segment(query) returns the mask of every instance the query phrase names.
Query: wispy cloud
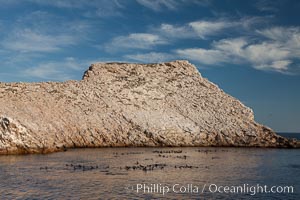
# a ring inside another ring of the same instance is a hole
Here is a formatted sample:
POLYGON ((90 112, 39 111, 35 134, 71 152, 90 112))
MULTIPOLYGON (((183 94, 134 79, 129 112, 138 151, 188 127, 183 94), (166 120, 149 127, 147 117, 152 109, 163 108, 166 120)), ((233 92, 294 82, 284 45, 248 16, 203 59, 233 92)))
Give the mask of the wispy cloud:
POLYGON ((173 58, 174 60, 176 56, 172 54, 159 52, 148 52, 150 53, 138 54, 125 55, 124 58, 135 61, 146 63, 166 62, 172 60, 173 58))
POLYGON ((7 7, 12 7, 24 5, 35 6, 42 8, 48 8, 50 7, 58 9, 71 10, 79 10, 78 14, 87 17, 105 17, 120 16, 122 15, 122 11, 128 3, 128 2, 117 0, 53 0, 49 1, 41 0, 21 0, 23 1, 15 0, 10 0, 8 1, 4 0, 0 0, 0 6, 7 7))
POLYGON ((83 7, 87 5, 88 1, 85 2, 80 0, 76 1, 68 0, 54 0, 50 1, 36 0, 27 0, 30 2, 38 4, 43 6, 51 6, 61 8, 78 8, 83 7))
POLYGON ((25 76, 30 77, 37 78, 43 80, 63 81, 67 80, 74 79, 74 71, 80 71, 86 68, 90 63, 86 61, 81 61, 76 59, 72 57, 67 57, 60 61, 55 61, 43 62, 36 65, 38 66, 31 67, 24 70, 22 74, 25 76))
POLYGON ((238 20, 232 20, 224 18, 211 20, 203 20, 193 21, 182 25, 162 24, 157 28, 150 29, 148 33, 134 33, 127 36, 121 36, 114 38, 111 42, 106 45, 106 50, 111 51, 115 51, 121 49, 132 49, 151 50, 150 52, 142 53, 130 53, 122 57, 142 62, 159 62, 178 57, 185 59, 190 59, 205 65, 222 65, 228 63, 243 65, 249 65, 259 70, 269 70, 284 73, 288 73, 293 70, 297 59, 300 59, 300 27, 273 27, 266 29, 259 29, 260 25, 265 24, 270 18, 254 17, 244 17, 238 20), (199 38, 205 40, 209 40, 212 36, 216 36, 225 38, 217 41, 212 41, 209 48, 204 48, 194 47, 171 50, 173 54, 169 52, 154 52, 152 49, 158 45, 172 44, 183 39, 195 39, 199 38), (228 37, 230 32, 237 38, 228 37), (245 35, 247 36, 241 37, 238 35, 245 35), (224 34, 225 30, 228 34, 224 34))
POLYGON ((154 11, 172 10, 176 10, 181 7, 187 4, 192 4, 204 6, 210 5, 211 0, 136 0, 139 4, 150 9, 154 11))
POLYGON ((256 43, 246 38, 235 38, 231 39, 223 39, 217 42, 213 43, 210 49, 197 48, 191 49, 180 49, 175 52, 182 57, 194 60, 200 63, 208 65, 219 65, 223 63, 242 64, 249 64, 253 67, 260 70, 269 70, 276 71, 284 73, 288 73, 289 68, 293 62, 294 59, 299 59, 299 56, 296 56, 293 52, 293 48, 286 43, 282 43, 277 40, 258 42, 256 43))
MULTIPOLYGON (((168 11, 178 11, 185 6, 193 6, 197 4, 203 6, 211 5, 212 0, 139 0, 128 2, 117 0, 108 1, 104 0, 95 1, 77 0, 56 0, 50 1, 36 0, 12 1, 6 4, 0 0, 6 6, 25 5, 26 11, 10 20, 11 24, 5 23, 5 26, 1 26, 2 22, 0 20, 0 30, 5 28, 4 34, 0 32, 0 49, 1 58, 6 66, 11 66, 22 63, 23 59, 28 66, 36 66, 29 69, 35 77, 43 78, 60 76, 65 73, 64 69, 75 70, 74 66, 80 61, 64 59, 62 57, 78 55, 82 48, 89 51, 94 56, 101 52, 104 57, 123 59, 131 61, 148 62, 160 62, 179 58, 190 59, 209 66, 228 64, 248 65, 260 70, 271 70, 286 73, 292 69, 300 59, 300 27, 272 27, 270 22, 267 27, 265 23, 271 21, 268 16, 244 16, 224 15, 220 17, 203 17, 195 18, 189 17, 178 21, 165 19, 163 23, 157 25, 157 21, 153 21, 143 27, 126 26, 126 22, 119 18, 125 25, 121 24, 120 29, 115 23, 115 19, 107 22, 109 16, 123 16, 125 10, 140 6, 155 12, 168 11), (54 61, 40 63, 46 56, 54 61), (34 11, 31 6, 40 9, 34 11), (78 13, 78 17, 74 17, 73 13, 78 13), (99 52, 94 51, 97 46, 99 52)), ((257 6, 262 10, 273 10, 269 0, 258 1, 257 6)), ((133 16, 125 16, 129 19, 133 16)))
POLYGON ((213 49, 193 48, 188 48, 186 49, 180 49, 176 50, 176 53, 181 57, 187 59, 193 60, 199 62, 203 64, 210 65, 218 65, 228 61, 228 56, 227 56, 221 51, 213 49))
POLYGON ((74 43, 75 39, 72 35, 63 34, 59 35, 49 35, 33 31, 33 30, 29 29, 26 29, 22 30, 18 30, 11 35, 2 42, 2 46, 7 49, 16 51, 25 52, 51 52, 59 50, 63 47, 68 45, 72 45, 74 43))
POLYGON ((24 74, 28 76, 42 79, 53 80, 64 80, 69 79, 69 77, 61 72, 56 66, 56 63, 44 63, 41 65, 36 66, 38 67, 29 68, 24 71, 24 74))
POLYGON ((194 21, 181 25, 175 25, 163 23, 157 28, 155 28, 151 31, 160 33, 161 36, 167 38, 184 38, 182 39, 191 38, 195 38, 208 39, 214 36, 221 35, 226 36, 226 32, 230 33, 237 32, 248 31, 253 28, 268 21, 268 18, 256 17, 245 17, 238 20, 222 18, 218 19, 208 20, 200 20, 194 21))
POLYGON ((255 43, 251 43, 244 38, 236 38, 234 39, 224 39, 214 43, 213 48, 221 52, 229 58, 228 60, 231 61, 233 60, 238 62, 240 61, 247 60, 255 66, 263 65, 279 60, 287 58, 290 52, 276 43, 268 42, 255 43))
MULTIPOLYGON (((173 51, 176 55, 186 59, 190 59, 206 65, 220 65, 227 63, 249 65, 256 69, 277 71, 283 73, 288 73, 294 69, 298 60, 300 59, 300 27, 272 27, 265 29, 259 29, 271 19, 255 16, 251 17, 244 17, 238 20, 232 20, 224 18, 211 20, 202 20, 194 21, 181 25, 163 24, 159 27, 151 30, 167 40, 172 40, 173 43, 182 39, 195 39, 199 38, 204 40, 208 40, 215 36, 223 38, 218 41, 212 41, 209 48, 192 47, 183 49, 177 49, 173 51), (236 38, 228 37, 235 34, 236 38), (239 35, 245 35, 243 38, 239 35)), ((137 60, 148 54, 136 54, 137 60)))
POLYGON ((160 45, 167 44, 167 41, 158 35, 154 34, 146 33, 133 33, 126 36, 120 36, 112 39, 111 43, 106 44, 105 49, 108 51, 119 51, 123 49, 150 49, 157 45, 160 45))
POLYGON ((236 22, 230 22, 222 20, 223 21, 198 21, 189 23, 189 26, 191 26, 199 37, 203 39, 207 38, 205 37, 211 35, 215 35, 219 33, 223 30, 228 28, 236 26, 236 22))
MULTIPOLYGON (((90 9, 89 7, 89 11, 85 12, 84 15, 84 16, 89 17, 99 17, 103 18, 117 16, 115 17, 122 16, 123 16, 123 12, 125 8, 124 1, 113 0, 109 1, 103 0, 102 2, 100 1, 95 1, 98 3, 94 5, 90 9), (94 11, 92 8, 94 7, 95 8, 94 11)), ((86 1, 84 2, 88 2, 90 1, 86 1)))
POLYGON ((152 30, 155 32, 157 32, 163 36, 163 37, 168 38, 192 38, 196 36, 196 35, 193 28, 191 26, 187 25, 181 25, 183 26, 169 24, 163 23, 165 24, 161 24, 161 26, 152 30))
MULTIPOLYGON (((289 56, 289 50, 286 49, 275 43, 266 42, 262 42, 264 43, 252 44, 249 45, 243 49, 241 49, 241 53, 240 56, 243 57, 248 60, 252 63, 253 63, 255 67, 260 68, 257 66, 264 65, 269 65, 271 68, 273 65, 268 63, 273 63, 273 62, 287 59, 289 56)), ((278 67, 273 68, 277 70, 278 67)), ((284 67, 283 70, 285 69, 284 67)))
POLYGON ((20 66, 11 77, 16 80, 20 79, 32 81, 35 77, 40 80, 56 80, 58 81, 73 78, 78 78, 73 75, 81 65, 85 66, 81 70, 85 69, 88 65, 79 60, 73 59, 70 57, 64 59, 65 56, 72 56, 74 48, 82 44, 88 45, 92 38, 87 36, 90 32, 91 28, 90 22, 75 19, 71 20, 65 18, 61 16, 49 13, 49 12, 37 10, 19 16, 10 24, 6 25, 6 29, 4 33, 0 35, 0 53, 2 66, 6 67, 8 69, 15 69, 15 66, 20 66))
POLYGON ((38 10, 26 14, 21 17, 17 18, 13 23, 6 27, 6 32, 9 32, 9 34, 3 34, 0 38, 0 46, 3 50, 8 51, 15 55, 21 53, 50 53, 60 51, 71 46, 77 45, 84 41, 88 41, 87 35, 91 29, 90 23, 85 21, 79 20, 66 20, 62 17, 51 14, 47 12, 38 10))
POLYGON ((258 0, 255 5, 255 6, 259 11, 263 11, 276 12, 279 10, 280 6, 280 4, 281 2, 277 0, 258 0))
POLYGON ((259 34, 274 42, 275 42, 279 45, 287 48, 290 50, 292 54, 300 56, 300 27, 272 27, 270 28, 256 31, 259 33, 259 34))
POLYGON ((230 22, 226 20, 220 20, 216 21, 210 20, 198 20, 200 21, 195 21, 182 25, 163 24, 159 27, 153 30, 158 32, 162 35, 167 38, 196 38, 207 39, 208 36, 211 36, 219 34, 225 29, 227 29, 235 26, 238 24, 235 22, 230 22))
POLYGON ((81 9, 93 7, 98 8, 102 6, 103 8, 107 6, 108 5, 114 5, 117 7, 121 7, 122 4, 120 3, 123 1, 115 0, 109 0, 111 1, 103 0, 92 0, 88 1, 84 0, 75 0, 77 1, 71 0, 54 0, 50 1, 38 0, 24 0, 26 1, 38 4, 43 6, 51 6, 59 8, 70 9, 81 9))
POLYGON ((9 6, 14 6, 20 3, 20 1, 16 0, 9 0, 11 1, 4 0, 0 0, 0 6, 6 7, 9 6))
POLYGON ((155 11, 159 11, 166 8, 166 9, 175 10, 178 4, 179 3, 175 0, 137 0, 138 3, 150 9, 155 11))
POLYGON ((256 69, 267 70, 271 69, 277 71, 285 73, 290 73, 286 70, 288 70, 288 66, 293 62, 290 60, 280 60, 276 61, 272 61, 271 63, 258 65, 254 66, 256 69))

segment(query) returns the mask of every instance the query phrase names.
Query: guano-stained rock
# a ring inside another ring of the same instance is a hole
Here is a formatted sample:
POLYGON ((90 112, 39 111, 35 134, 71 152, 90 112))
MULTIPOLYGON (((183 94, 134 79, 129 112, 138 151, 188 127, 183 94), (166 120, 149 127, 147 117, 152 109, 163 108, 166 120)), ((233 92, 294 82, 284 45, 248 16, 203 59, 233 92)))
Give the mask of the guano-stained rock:
POLYGON ((30 83, 0 83, 0 154, 42 153, 53 152, 75 147, 108 147, 131 146, 229 146, 252 147, 285 147, 294 148, 299 147, 299 141, 287 139, 277 135, 269 128, 255 122, 252 110, 244 106, 241 102, 225 93, 214 84, 202 77, 195 67, 186 61, 176 61, 167 63, 151 64, 103 63, 94 64, 84 73, 82 81, 30 83))

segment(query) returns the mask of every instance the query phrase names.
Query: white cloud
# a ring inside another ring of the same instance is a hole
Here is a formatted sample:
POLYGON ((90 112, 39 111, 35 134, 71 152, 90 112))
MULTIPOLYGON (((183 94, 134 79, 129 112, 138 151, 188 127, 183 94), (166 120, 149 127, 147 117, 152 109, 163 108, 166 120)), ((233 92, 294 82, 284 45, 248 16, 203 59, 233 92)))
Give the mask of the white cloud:
POLYGON ((124 49, 150 49, 157 45, 160 45, 167 44, 167 41, 158 35, 146 33, 133 33, 127 36, 120 36, 113 39, 110 43, 106 44, 105 48, 106 48, 107 51, 116 51, 124 49))
POLYGON ((219 33, 221 31, 228 28, 235 26, 236 24, 235 22, 219 21, 195 21, 197 22, 193 22, 189 23, 189 26, 191 26, 199 37, 203 39, 205 39, 206 36, 215 35, 219 33))
MULTIPOLYGON (((285 59, 289 57, 289 50, 286 49, 275 43, 263 42, 264 43, 254 44, 250 45, 241 51, 243 57, 253 63, 264 64, 266 64, 275 61, 285 59)), ((272 66, 274 65, 269 65, 272 66)))
MULTIPOLYGON (((234 38, 232 39, 223 39, 217 42, 213 42, 212 48, 218 50, 227 56, 229 61, 236 63, 240 63, 244 61, 250 62, 255 65, 266 64, 278 60, 286 59, 289 55, 289 51, 277 44, 278 43, 268 42, 252 43, 245 38, 234 38)), ((272 64, 268 66, 273 66, 272 64)))
POLYGON ((248 43, 246 39, 244 38, 235 38, 231 39, 223 39, 217 42, 215 42, 213 43, 213 47, 216 49, 221 50, 225 52, 229 52, 227 53, 232 54, 240 55, 242 54, 242 50, 248 43))
POLYGON ((203 64, 210 65, 218 65, 224 63, 229 63, 242 65, 245 64, 249 64, 253 67, 260 70, 269 70, 281 72, 286 74, 290 69, 290 67, 293 63, 293 59, 300 59, 292 51, 292 49, 277 41, 265 41, 261 42, 253 43, 245 38, 235 38, 231 39, 224 39, 213 43, 210 49, 197 48, 191 49, 182 49, 176 50, 176 53, 183 58, 188 58, 203 64))
POLYGON ((264 64, 253 66, 257 69, 265 70, 272 69, 276 71, 279 71, 280 72, 288 70, 288 66, 293 62, 290 60, 277 60, 279 61, 274 61, 269 64, 264 64))
POLYGON ((296 56, 300 56, 300 28, 298 27, 273 27, 271 28, 270 28, 262 30, 259 30, 256 32, 270 40, 271 40, 284 48, 289 50, 291 54, 292 54, 296 56))
POLYGON ((176 53, 181 57, 186 59, 190 59, 204 64, 211 65, 217 65, 227 61, 228 57, 221 51, 212 49, 194 48, 189 48, 187 49, 180 49, 176 50, 176 53))
POLYGON ((166 62, 171 60, 175 58, 175 56, 167 53, 151 52, 150 53, 140 54, 125 55, 124 57, 127 59, 134 60, 134 61, 150 63, 162 62, 166 62))
POLYGON ((18 30, 11 35, 2 42, 2 46, 7 49, 16 51, 27 52, 51 52, 59 50, 63 47, 65 46, 74 44, 75 40, 75 38, 71 35, 64 34, 58 35, 50 35, 44 34, 34 31, 30 29, 26 29, 22 30, 18 30))

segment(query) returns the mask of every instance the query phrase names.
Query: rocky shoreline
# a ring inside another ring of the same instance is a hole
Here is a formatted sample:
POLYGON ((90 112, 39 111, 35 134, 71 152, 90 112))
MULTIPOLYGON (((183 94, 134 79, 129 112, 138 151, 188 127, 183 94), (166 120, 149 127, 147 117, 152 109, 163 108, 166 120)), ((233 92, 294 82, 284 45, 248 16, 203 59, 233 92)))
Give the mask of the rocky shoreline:
POLYGON ((0 154, 46 153, 64 150, 68 148, 85 147, 117 147, 130 146, 134 147, 145 146, 153 147, 158 146, 221 146, 254 147, 299 148, 300 141, 287 139, 278 135, 269 128, 255 122, 253 112, 236 99, 225 93, 217 86, 201 76, 196 67, 186 61, 173 61, 173 62, 153 64, 105 63, 95 63, 85 72, 81 81, 31 83, 0 83, 0 154))

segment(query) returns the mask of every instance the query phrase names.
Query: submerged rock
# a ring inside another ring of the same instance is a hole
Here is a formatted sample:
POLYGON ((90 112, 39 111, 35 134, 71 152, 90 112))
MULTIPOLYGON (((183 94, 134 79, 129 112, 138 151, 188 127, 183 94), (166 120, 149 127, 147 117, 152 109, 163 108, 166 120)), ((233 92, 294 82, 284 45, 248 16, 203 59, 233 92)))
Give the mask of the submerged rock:
POLYGON ((106 147, 129 146, 226 146, 257 147, 299 147, 299 142, 295 140, 289 140, 277 135, 269 128, 255 122, 252 110, 245 106, 238 100, 225 93, 214 84, 203 78, 194 66, 186 61, 175 61, 166 63, 152 64, 106 63, 93 64, 84 74, 81 81, 31 83, 0 83, 0 154, 37 153, 52 152, 74 147, 106 147))

